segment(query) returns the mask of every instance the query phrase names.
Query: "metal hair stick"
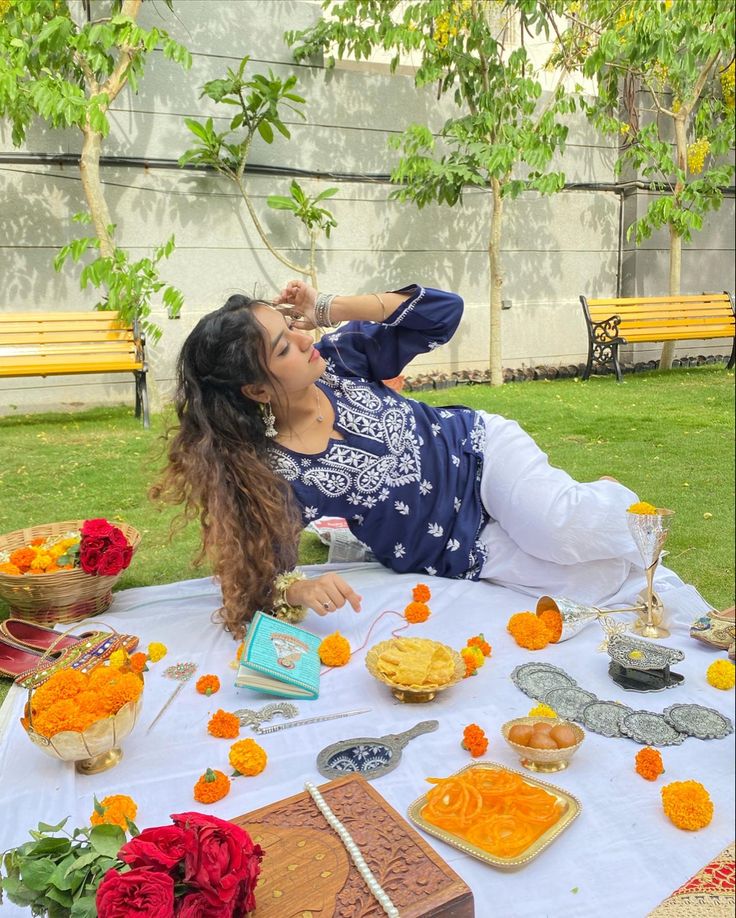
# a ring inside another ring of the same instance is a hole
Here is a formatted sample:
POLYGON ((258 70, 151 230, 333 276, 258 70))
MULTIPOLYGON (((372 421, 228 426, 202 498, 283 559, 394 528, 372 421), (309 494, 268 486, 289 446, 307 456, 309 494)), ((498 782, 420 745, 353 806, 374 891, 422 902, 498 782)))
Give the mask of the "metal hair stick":
POLYGON ((259 735, 268 734, 292 727, 321 722, 370 712, 373 709, 357 709, 355 710, 322 715, 293 721, 287 721, 264 727, 259 726, 256 731, 259 735))

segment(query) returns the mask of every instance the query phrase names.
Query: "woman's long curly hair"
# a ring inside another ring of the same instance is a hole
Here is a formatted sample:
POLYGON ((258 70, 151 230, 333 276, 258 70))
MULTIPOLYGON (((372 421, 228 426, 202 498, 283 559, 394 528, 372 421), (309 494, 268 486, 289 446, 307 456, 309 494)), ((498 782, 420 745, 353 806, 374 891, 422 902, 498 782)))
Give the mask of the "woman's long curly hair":
POLYGON ((238 638, 257 609, 271 607, 274 578, 295 565, 302 522, 290 485, 274 473, 268 459, 268 442, 259 404, 241 393, 242 385, 268 382, 264 330, 253 314, 253 305, 270 305, 241 295, 233 295, 224 306, 201 319, 185 341, 177 361, 177 386, 174 403, 179 422, 168 442, 168 462, 161 479, 151 490, 151 497, 184 506, 173 528, 199 517, 202 529, 202 546, 196 560, 208 557, 222 588, 224 606, 219 612, 220 621, 238 638))

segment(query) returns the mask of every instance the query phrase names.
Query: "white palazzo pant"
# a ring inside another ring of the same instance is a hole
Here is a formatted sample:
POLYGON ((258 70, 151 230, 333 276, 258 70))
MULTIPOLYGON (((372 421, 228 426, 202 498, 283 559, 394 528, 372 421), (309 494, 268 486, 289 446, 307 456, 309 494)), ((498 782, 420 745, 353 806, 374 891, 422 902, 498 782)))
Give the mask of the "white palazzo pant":
MULTIPOLYGON (((515 421, 482 412, 486 424, 487 438, 480 491, 483 503, 491 518, 479 537, 489 552, 480 577, 535 596, 549 594, 591 604, 615 606, 631 604, 646 584, 642 560, 627 526, 626 509, 639 498, 632 490, 617 482, 602 480, 580 484, 564 471, 550 465, 547 456, 515 421)), ((693 587, 686 587, 677 575, 660 565, 655 578, 655 587, 672 612, 681 611, 688 621, 710 608, 693 587)))

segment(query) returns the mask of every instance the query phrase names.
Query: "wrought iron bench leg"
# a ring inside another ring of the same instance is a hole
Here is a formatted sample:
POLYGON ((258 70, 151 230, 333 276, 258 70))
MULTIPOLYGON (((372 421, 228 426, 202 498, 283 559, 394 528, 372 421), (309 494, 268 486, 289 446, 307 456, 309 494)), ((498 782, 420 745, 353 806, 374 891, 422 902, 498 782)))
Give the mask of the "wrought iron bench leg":
POLYGON ((732 369, 736 362, 736 337, 734 337, 734 341, 732 347, 730 358, 727 364, 727 369, 732 369))
POLYGON ((148 397, 147 389, 146 370, 135 372, 136 399, 135 412, 136 417, 143 415, 143 424, 144 428, 150 428, 150 423, 148 397))

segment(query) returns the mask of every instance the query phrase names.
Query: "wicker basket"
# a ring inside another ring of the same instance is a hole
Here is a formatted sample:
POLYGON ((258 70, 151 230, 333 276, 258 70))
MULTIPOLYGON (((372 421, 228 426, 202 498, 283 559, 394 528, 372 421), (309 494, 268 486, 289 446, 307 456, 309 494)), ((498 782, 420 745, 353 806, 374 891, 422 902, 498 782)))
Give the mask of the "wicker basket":
MULTIPOLYGON (((88 574, 79 568, 37 575, 11 575, 0 572, 0 597, 9 604, 11 615, 40 624, 72 623, 99 614, 107 609, 112 601, 112 588, 121 575, 103 576, 88 574)), ((19 530, 0 536, 0 551, 11 551, 29 544, 35 539, 61 536, 68 531, 80 529, 85 520, 73 520, 47 524, 19 530)), ((140 542, 140 533, 128 524, 115 524, 122 530, 134 553, 140 542)))

